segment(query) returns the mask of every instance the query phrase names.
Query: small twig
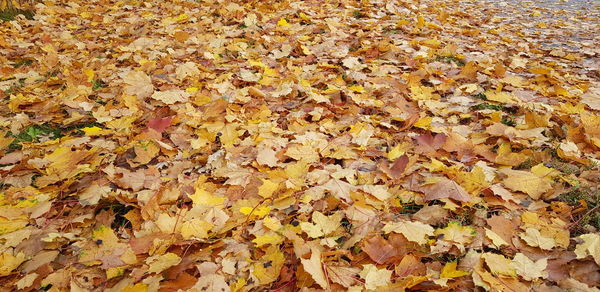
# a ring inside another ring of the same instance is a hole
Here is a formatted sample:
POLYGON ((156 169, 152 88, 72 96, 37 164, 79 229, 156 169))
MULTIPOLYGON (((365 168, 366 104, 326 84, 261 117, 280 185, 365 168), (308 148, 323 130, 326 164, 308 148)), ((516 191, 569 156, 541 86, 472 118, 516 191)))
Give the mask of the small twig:
POLYGON ((600 208, 600 204, 598 205, 597 205, 593 208, 589 210, 584 214, 576 221, 572 223, 571 224, 568 229, 570 230, 575 226, 579 224, 584 218, 593 212, 597 209, 600 208))

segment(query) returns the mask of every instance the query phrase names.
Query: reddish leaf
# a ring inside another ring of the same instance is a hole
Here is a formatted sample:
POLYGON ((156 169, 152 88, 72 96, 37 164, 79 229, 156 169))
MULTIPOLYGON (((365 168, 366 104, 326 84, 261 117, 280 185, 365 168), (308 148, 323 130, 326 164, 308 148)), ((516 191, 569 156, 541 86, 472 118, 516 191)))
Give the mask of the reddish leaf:
POLYGON ((423 134, 416 137, 415 138, 419 145, 416 150, 421 153, 427 153, 434 152, 441 148, 445 144, 447 137, 445 134, 437 134, 433 136, 429 133, 423 134))
POLYGON ((162 132, 170 126, 174 116, 168 116, 170 117, 152 119, 148 122, 147 127, 155 130, 159 132, 162 132))
POLYGON ((457 183, 447 178, 443 178, 436 183, 419 187, 421 192, 425 193, 425 199, 429 201, 438 199, 449 198, 458 201, 464 202, 468 202, 471 198, 464 188, 457 183))
POLYGON ((402 155, 393 162, 390 168, 390 174, 391 174, 393 178, 399 178, 406 168, 408 164, 409 160, 408 156, 404 155, 402 155))
POLYGON ((387 240, 382 237, 378 235, 370 238, 363 244, 363 249, 369 256, 372 260, 379 264, 386 263, 389 259, 398 256, 397 251, 387 240))

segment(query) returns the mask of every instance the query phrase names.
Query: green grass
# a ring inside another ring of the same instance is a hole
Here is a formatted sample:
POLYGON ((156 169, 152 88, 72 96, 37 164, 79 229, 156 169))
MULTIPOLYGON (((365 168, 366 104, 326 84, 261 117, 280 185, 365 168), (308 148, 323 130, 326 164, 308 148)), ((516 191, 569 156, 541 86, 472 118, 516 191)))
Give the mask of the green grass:
POLYGON ((54 139, 61 137, 61 130, 52 127, 46 124, 40 125, 32 125, 28 127, 21 132, 16 135, 10 132, 6 135, 16 139, 9 145, 9 149, 14 150, 21 149, 22 145, 21 144, 25 142, 38 142, 42 136, 48 136, 54 139))
POLYGON ((359 10, 355 10, 354 12, 353 10, 353 16, 356 18, 362 18, 366 16, 359 10))
POLYGON ((504 108, 500 105, 496 105, 487 103, 483 103, 473 106, 474 111, 475 110, 486 110, 486 109, 498 111, 502 111, 503 109, 504 108))
POLYGON ((8 148, 11 151, 20 150, 23 143, 32 142, 39 142, 41 138, 46 136, 51 139, 57 139, 65 136, 70 133, 71 135, 80 136, 84 134, 81 128, 97 126, 103 128, 101 124, 93 122, 85 123, 73 125, 65 127, 56 126, 46 123, 38 125, 31 125, 26 128, 17 134, 10 132, 8 132, 6 136, 15 138, 8 148))
POLYGON ((11 21, 15 19, 18 15, 22 15, 26 18, 30 20, 33 19, 34 13, 30 10, 26 10, 12 7, 8 7, 0 12, 0 20, 5 21, 11 21))
POLYGON ((435 61, 439 61, 447 63, 454 63, 459 66, 463 66, 465 65, 464 61, 456 56, 452 55, 442 56, 443 55, 438 55, 437 57, 436 55, 435 61))
POLYGON ((28 66, 30 65, 35 61, 31 59, 23 59, 18 61, 13 64, 12 65, 13 68, 19 68, 23 66, 28 66))
POLYGON ((585 204, 587 206, 586 210, 574 216, 571 228, 571 232, 576 235, 587 233, 591 232, 590 228, 594 228, 596 231, 600 230, 600 191, 592 189, 591 187, 575 186, 567 192, 560 195, 557 199, 566 203, 575 208, 581 207, 585 204))
POLYGON ((100 79, 97 79, 92 82, 92 90, 96 90, 100 89, 105 88, 108 86, 105 82, 100 79))
POLYGON ((508 126, 515 127, 516 125, 516 121, 513 119, 509 117, 504 117, 501 122, 506 125, 508 126))
POLYGON ((486 101, 488 100, 486 95, 482 92, 483 93, 480 93, 474 96, 475 98, 480 99, 486 101))

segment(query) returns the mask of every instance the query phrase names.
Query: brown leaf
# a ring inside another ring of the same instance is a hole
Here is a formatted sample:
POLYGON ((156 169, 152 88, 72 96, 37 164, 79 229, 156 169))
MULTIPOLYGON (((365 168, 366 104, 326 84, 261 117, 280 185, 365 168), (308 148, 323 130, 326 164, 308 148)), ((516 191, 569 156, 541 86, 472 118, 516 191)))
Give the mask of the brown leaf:
POLYGON ((324 265, 327 272, 328 278, 333 282, 341 285, 347 288, 351 286, 359 284, 358 280, 358 274, 361 270, 361 269, 353 267, 336 266, 324 265))
POLYGON ((419 190, 425 193, 425 199, 428 201, 439 199, 448 198, 458 201, 464 202, 468 202, 471 198, 471 197, 462 186, 451 180, 446 178, 441 178, 439 181, 433 184, 425 185, 421 186, 419 190))
POLYGON ((417 136, 415 139, 419 145, 416 149, 419 153, 428 153, 435 152, 439 149, 445 144, 447 137, 445 134, 437 134, 434 136, 431 135, 431 133, 427 133, 417 136))
POLYGON ((383 264, 387 262, 392 258, 397 257, 397 250, 385 239, 378 235, 373 237, 372 237, 363 243, 362 248, 369 256, 372 260, 379 264, 383 264))

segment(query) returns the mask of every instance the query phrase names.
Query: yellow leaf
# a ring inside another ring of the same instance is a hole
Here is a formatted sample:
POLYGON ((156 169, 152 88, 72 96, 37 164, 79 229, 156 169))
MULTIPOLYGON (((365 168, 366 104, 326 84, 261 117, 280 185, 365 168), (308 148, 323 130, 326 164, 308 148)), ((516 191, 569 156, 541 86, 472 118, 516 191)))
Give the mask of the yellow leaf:
POLYGON ((171 89, 169 90, 161 91, 157 91, 153 93, 151 97, 156 100, 160 101, 168 105, 174 104, 180 102, 187 102, 191 94, 183 90, 177 89, 171 89))
POLYGON ((371 264, 367 264, 363 266, 363 270, 359 273, 360 277, 365 280, 365 288, 371 290, 375 290, 376 288, 389 285, 391 279, 392 271, 388 270, 384 268, 379 270, 375 265, 371 264))
POLYGON ((94 79, 95 75, 95 71, 92 69, 87 68, 82 70, 87 77, 87 81, 90 82, 94 79))
POLYGON ((584 242, 577 245, 574 251, 578 258, 584 258, 588 256, 592 256, 596 264, 600 265, 600 235, 596 234, 588 234, 584 234, 577 237, 584 242))
POLYGON ((485 94, 487 99, 489 100, 498 102, 502 103, 506 103, 510 104, 518 102, 517 101, 516 97, 512 94, 508 92, 507 92, 486 91, 485 94))
POLYGON ((410 147, 412 146, 407 143, 400 143, 392 148, 387 154, 387 158, 390 160, 394 160, 399 157, 405 154, 406 151, 410 149, 410 147))
POLYGON ((274 217, 265 217, 263 220, 263 225, 271 230, 275 231, 279 230, 282 226, 282 225, 278 219, 274 217))
POLYGON ((189 221, 183 222, 181 228, 180 233, 184 239, 190 239, 194 238, 199 239, 206 239, 208 236, 208 232, 212 229, 214 225, 210 223, 200 219, 196 218, 189 221))
POLYGON ((449 262, 445 264, 445 265, 442 269, 440 274, 440 278, 456 278, 468 275, 471 273, 465 271, 459 270, 456 269, 457 265, 457 261, 452 261, 454 262, 449 262))
POLYGON ((275 233, 267 233, 267 234, 256 236, 256 238, 251 241, 255 243, 257 247, 261 247, 268 244, 275 245, 277 245, 283 242, 283 237, 275 233))
POLYGON ((310 21, 310 19, 305 13, 301 12, 300 11, 299 16, 300 18, 305 21, 310 21))
POLYGON ((324 273, 321 261, 321 253, 318 248, 312 247, 311 250, 311 255, 310 259, 300 259, 305 271, 310 274, 317 284, 321 286, 324 289, 328 290, 329 284, 327 279, 324 273))
POLYGON ((542 195, 553 188, 552 181, 538 176, 532 172, 517 170, 508 169, 504 169, 500 171, 508 176, 503 181, 503 185, 510 189, 514 191, 520 191, 525 193, 535 200, 539 199, 542 195))
POLYGON ((364 93, 366 92, 363 86, 359 85, 355 85, 348 87, 349 90, 359 93, 364 93))
POLYGON ((289 24, 285 18, 280 18, 277 23, 278 26, 288 26, 289 24))
POLYGON ((10 220, 2 217, 0 217, 0 235, 13 232, 21 229, 28 225, 28 221, 27 218, 14 218, 10 220))
POLYGON ((457 244, 464 245, 470 243, 474 237, 477 233, 473 227, 469 226, 461 226, 459 222, 454 221, 449 222, 447 227, 440 229, 435 230, 434 235, 442 235, 441 240, 457 244))
POLYGON ((85 133, 86 136, 105 135, 112 133, 112 131, 103 129, 99 127, 95 126, 91 127, 87 127, 83 128, 80 129, 85 133))
POLYGON ((541 234, 539 230, 530 227, 526 229, 525 233, 521 233, 520 236, 528 245, 535 247, 539 247, 545 250, 550 250, 557 244, 553 238, 545 237, 541 234))
POLYGON ((258 190, 258 194, 264 198, 268 198, 272 197, 273 193, 279 188, 279 183, 266 179, 262 179, 263 184, 260 186, 258 190))
POLYGON ((508 243, 498 235, 498 234, 487 228, 485 228, 486 234, 487 237, 491 240, 493 245, 497 248, 499 248, 504 245, 508 245, 508 243))
POLYGON ((31 273, 24 276, 18 281, 16 283, 16 288, 20 290, 31 286, 37 278, 39 275, 36 273, 31 273))
POLYGON ((153 256, 146 259, 145 263, 149 265, 148 272, 151 273, 159 273, 171 267, 180 263, 182 259, 177 255, 173 253, 167 253, 159 256, 153 256))
POLYGON ((416 121, 413 126, 419 128, 427 130, 431 128, 431 123, 433 119, 433 117, 425 116, 427 117, 418 118, 420 119, 416 121))
POLYGON ((512 277, 516 276, 516 272, 514 268, 513 268, 511 264, 511 260, 507 259, 503 255, 490 253, 484 253, 482 256, 493 275, 500 275, 512 277))
POLYGON ((286 150, 285 155, 299 161, 302 161, 307 163, 311 163, 315 162, 319 160, 319 154, 314 147, 307 145, 295 145, 290 147, 286 150))
POLYGON ((130 285, 118 291, 121 292, 147 292, 148 290, 148 285, 143 283, 138 283, 134 285, 130 285))
POLYGON ((403 235, 410 241, 416 242, 420 244, 424 244, 428 241, 427 236, 434 236, 434 228, 427 224, 415 221, 416 222, 408 221, 401 221, 399 222, 392 222, 388 223, 383 227, 383 231, 387 234, 391 232, 399 233, 403 235))
POLYGON ((434 88, 425 86, 411 86, 410 89, 412 96, 414 100, 432 100, 432 99, 436 100, 440 98, 440 95, 436 94, 434 94, 434 88))
POLYGON ((253 274, 259 281, 260 285, 265 285, 271 283, 276 280, 279 276, 280 272, 285 260, 284 254, 280 251, 278 246, 271 246, 265 251, 265 255, 262 256, 259 261, 254 264, 254 269, 253 274))
POLYGON ((272 209, 268 206, 263 206, 255 208, 249 207, 242 207, 240 208, 240 212, 245 215, 249 215, 251 214, 260 218, 261 218, 269 214, 271 210, 272 209))
POLYGON ((225 198, 223 197, 216 196, 203 189, 196 189, 195 193, 189 196, 192 200, 194 204, 202 205, 207 206, 217 206, 221 205, 225 202, 225 198))
POLYGON ((10 274, 15 269, 25 261, 26 257, 24 253, 20 252, 13 256, 13 250, 9 250, 3 252, 0 256, 0 276, 6 276, 10 274))
POLYGON ((335 230, 340 226, 342 217, 342 213, 338 212, 330 216, 327 216, 322 213, 318 211, 314 211, 312 215, 312 219, 313 223, 305 222, 301 222, 300 225, 301 229, 305 232, 312 238, 316 238, 327 235, 335 230))
POLYGON ((123 81, 126 85, 124 88, 124 92, 129 95, 135 95, 139 97, 148 97, 153 93, 154 89, 151 78, 145 73, 140 71, 132 71, 123 77, 123 81))
POLYGON ((110 279, 121 276, 124 274, 125 269, 122 267, 109 267, 106 271, 106 278, 109 279, 110 279))
POLYGON ((520 276, 527 281, 531 281, 538 278, 545 278, 549 275, 545 270, 547 266, 547 259, 545 258, 540 259, 535 262, 530 259, 522 253, 517 253, 511 263, 513 267, 520 276))

